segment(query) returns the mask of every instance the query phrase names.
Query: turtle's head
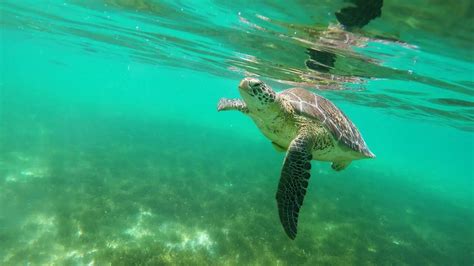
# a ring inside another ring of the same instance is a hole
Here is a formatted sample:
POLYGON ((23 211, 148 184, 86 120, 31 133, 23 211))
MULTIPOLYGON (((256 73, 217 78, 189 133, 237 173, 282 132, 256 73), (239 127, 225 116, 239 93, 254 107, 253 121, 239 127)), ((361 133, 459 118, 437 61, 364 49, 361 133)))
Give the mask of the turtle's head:
POLYGON ((255 108, 258 109, 262 109, 267 107, 275 102, 276 97, 276 93, 267 85, 263 82, 258 79, 254 78, 247 77, 242 80, 239 85, 239 91, 243 99, 247 105, 251 109, 255 108))

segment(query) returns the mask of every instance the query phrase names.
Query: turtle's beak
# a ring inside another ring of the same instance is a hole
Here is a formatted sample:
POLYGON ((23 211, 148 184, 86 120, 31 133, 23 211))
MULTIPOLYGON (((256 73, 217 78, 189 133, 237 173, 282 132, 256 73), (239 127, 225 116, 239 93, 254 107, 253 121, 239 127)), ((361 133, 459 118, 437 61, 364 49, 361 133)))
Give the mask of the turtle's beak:
POLYGON ((246 78, 242 79, 239 85, 239 89, 246 91, 250 88, 249 84, 250 78, 246 78))

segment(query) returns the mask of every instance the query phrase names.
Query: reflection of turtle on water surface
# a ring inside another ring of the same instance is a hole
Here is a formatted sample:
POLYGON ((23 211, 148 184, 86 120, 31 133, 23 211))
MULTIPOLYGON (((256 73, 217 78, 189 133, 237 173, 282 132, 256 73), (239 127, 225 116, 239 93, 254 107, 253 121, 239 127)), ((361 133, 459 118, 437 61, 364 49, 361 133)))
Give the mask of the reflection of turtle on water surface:
POLYGON ((338 25, 328 27, 328 29, 320 34, 319 40, 316 47, 307 48, 307 53, 311 58, 305 61, 305 63, 308 68, 319 72, 326 73, 330 71, 334 67, 337 56, 328 48, 333 48, 342 50, 347 49, 347 47, 358 43, 364 40, 358 40, 350 31, 360 29, 366 25, 372 20, 381 16, 383 4, 383 0, 348 0, 354 5, 343 8, 335 13, 336 18, 340 24, 338 25))
POLYGON ((299 212, 303 202, 310 176, 311 160, 330 161, 333 169, 339 171, 346 167, 354 160, 375 157, 366 144, 355 125, 347 118, 343 112, 327 99, 300 88, 292 88, 277 94, 267 85, 255 78, 245 78, 240 82, 239 89, 242 99, 220 99, 217 110, 238 110, 248 115, 278 151, 287 151, 283 166, 276 196, 280 220, 287 235, 292 239, 296 238, 299 212))

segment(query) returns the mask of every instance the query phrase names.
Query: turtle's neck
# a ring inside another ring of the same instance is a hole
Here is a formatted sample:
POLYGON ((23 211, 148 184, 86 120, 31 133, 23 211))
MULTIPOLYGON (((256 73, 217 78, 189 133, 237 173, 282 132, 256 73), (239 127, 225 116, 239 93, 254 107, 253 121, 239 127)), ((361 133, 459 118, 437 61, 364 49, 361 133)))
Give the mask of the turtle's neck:
POLYGON ((248 107, 249 111, 248 115, 256 122, 259 124, 260 123, 265 123, 265 122, 274 120, 276 117, 280 116, 281 112, 281 107, 277 102, 273 102, 264 106, 254 107, 248 107))

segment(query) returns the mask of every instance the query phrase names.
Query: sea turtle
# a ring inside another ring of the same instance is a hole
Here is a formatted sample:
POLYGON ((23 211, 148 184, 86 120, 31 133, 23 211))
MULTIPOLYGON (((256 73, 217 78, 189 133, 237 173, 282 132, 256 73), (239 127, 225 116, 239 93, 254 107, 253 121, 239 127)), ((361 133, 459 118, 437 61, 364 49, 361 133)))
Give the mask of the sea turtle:
POLYGON ((261 131, 272 143, 276 150, 286 152, 276 196, 280 220, 287 235, 293 240, 296 236, 299 211, 302 205, 310 177, 311 159, 332 162, 332 168, 337 171, 345 169, 353 160, 376 157, 369 149, 355 125, 349 120, 343 112, 327 99, 301 88, 293 88, 277 93, 266 84, 258 79, 247 77, 240 82, 239 89, 242 100, 221 98, 218 104, 218 111, 237 110, 249 116, 261 131))

